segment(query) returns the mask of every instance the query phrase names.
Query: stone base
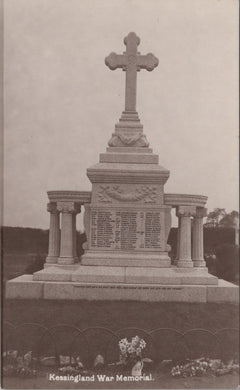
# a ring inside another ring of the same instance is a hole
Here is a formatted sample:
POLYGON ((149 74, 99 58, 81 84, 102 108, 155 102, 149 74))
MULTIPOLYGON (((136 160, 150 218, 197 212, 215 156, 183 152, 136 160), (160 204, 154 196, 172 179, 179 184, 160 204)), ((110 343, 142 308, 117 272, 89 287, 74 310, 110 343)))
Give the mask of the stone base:
POLYGON ((58 260, 58 257, 54 256, 47 256, 46 261, 46 263, 51 264, 56 264, 58 260))
POLYGON ((174 266, 170 268, 148 267, 128 267, 98 266, 88 266, 84 265, 72 266, 62 266, 58 265, 57 267, 48 265, 46 268, 33 274, 33 281, 47 281, 58 282, 62 281, 66 282, 95 283, 119 283, 150 284, 173 285, 218 285, 218 279, 212 275, 208 273, 207 268, 180 269, 174 266))
POLYGON ((193 267, 193 263, 191 259, 187 260, 178 260, 177 265, 180 268, 191 268, 193 267))
POLYGON ((167 252, 157 253, 152 252, 144 253, 117 253, 114 251, 108 251, 108 253, 105 251, 93 251, 89 250, 81 256, 81 264, 85 266, 96 266, 131 267, 171 267, 171 260, 167 252))
POLYGON ((73 257, 59 257, 58 260, 58 264, 66 265, 70 265, 75 263, 76 259, 73 257))
POLYGON ((134 153, 118 153, 114 152, 116 153, 101 153, 100 156, 100 163, 119 163, 150 164, 158 164, 159 159, 158 155, 146 153, 142 154, 138 153, 132 154, 134 153))
POLYGON ((182 285, 138 284, 130 283, 89 283, 67 282, 61 281, 57 282, 39 281, 33 281, 32 275, 23 275, 7 282, 6 289, 6 298, 17 299, 52 299, 91 300, 123 300, 161 302, 196 302, 194 303, 218 302, 239 303, 239 287, 219 279, 218 286, 190 285, 182 285))
POLYGON ((219 279, 218 284, 217 286, 209 286, 207 290, 207 301, 212 302, 219 302, 219 303, 223 302, 227 302, 231 303, 234 302, 238 303, 239 301, 239 287, 235 285, 234 284, 221 279, 219 279))
POLYGON ((206 262, 203 260, 192 260, 193 262, 193 266, 196 267, 206 267, 206 262))
POLYGON ((25 274, 6 282, 6 298, 23 299, 38 299, 43 297, 43 288, 44 282, 37 282, 33 281, 33 275, 25 274))

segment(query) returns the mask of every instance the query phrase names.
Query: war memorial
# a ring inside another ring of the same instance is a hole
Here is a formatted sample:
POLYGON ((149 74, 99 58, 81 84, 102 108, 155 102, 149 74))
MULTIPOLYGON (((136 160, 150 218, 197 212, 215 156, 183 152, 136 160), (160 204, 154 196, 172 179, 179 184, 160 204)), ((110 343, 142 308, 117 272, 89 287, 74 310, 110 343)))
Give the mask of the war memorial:
MULTIPOLYGON (((48 191, 49 202, 47 208, 50 215, 49 252, 43 269, 31 275, 23 275, 7 282, 6 291, 6 298, 52 299, 125 300, 187 302, 238 302, 238 287, 233 284, 217 278, 209 273, 204 260, 203 235, 203 219, 206 215, 207 196, 199 195, 165 193, 164 186, 170 175, 169 170, 159 165, 159 158, 150 147, 136 109, 137 73, 142 70, 153 71, 158 65, 158 59, 152 54, 141 54, 137 51, 141 39, 132 31, 123 39, 127 50, 122 54, 111 53, 105 60, 105 64, 112 70, 121 69, 126 73, 125 100, 125 108, 110 138, 106 152, 100 154, 98 163, 87 169, 87 175, 92 185, 92 191, 48 191), (175 210, 178 221, 177 257, 172 265, 169 254, 168 238, 171 227, 171 209, 175 210), (87 241, 84 245, 84 254, 78 259, 76 248, 76 219, 80 212, 84 212, 84 225, 87 241)), ((167 152, 171 154, 171 144, 167 152)))

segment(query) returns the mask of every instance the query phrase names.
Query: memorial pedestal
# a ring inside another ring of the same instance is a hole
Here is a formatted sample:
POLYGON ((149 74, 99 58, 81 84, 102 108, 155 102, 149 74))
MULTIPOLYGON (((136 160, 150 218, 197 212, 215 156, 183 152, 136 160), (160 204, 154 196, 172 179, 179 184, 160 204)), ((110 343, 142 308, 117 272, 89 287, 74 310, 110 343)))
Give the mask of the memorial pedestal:
POLYGON ((171 207, 164 205, 164 198, 163 187, 169 176, 169 171, 158 164, 158 156, 154 155, 150 148, 125 147, 107 148, 106 154, 100 154, 100 162, 87 170, 87 174, 92 184, 92 192, 91 203, 85 206, 85 214, 84 221, 87 240, 85 247, 85 252, 81 260, 81 264, 90 266, 147 267, 170 267, 171 261, 168 252, 167 240, 171 226, 171 207))

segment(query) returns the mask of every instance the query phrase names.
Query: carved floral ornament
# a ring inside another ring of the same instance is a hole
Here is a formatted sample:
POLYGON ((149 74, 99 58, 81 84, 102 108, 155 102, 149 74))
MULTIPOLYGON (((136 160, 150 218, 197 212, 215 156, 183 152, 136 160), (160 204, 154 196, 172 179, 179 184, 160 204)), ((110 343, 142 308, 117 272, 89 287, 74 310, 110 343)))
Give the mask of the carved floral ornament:
POLYGON ((156 198, 157 196, 156 191, 156 187, 148 186, 143 186, 139 188, 136 188, 135 191, 128 192, 123 190, 120 186, 100 186, 100 189, 98 193, 98 200, 101 202, 107 203, 111 203, 113 198, 114 199, 119 200, 119 201, 128 202, 144 200, 145 203, 156 203, 156 198))
POLYGON ((56 202, 51 202, 47 203, 47 211, 51 213, 52 214, 59 213, 59 209, 58 211, 56 202))
POLYGON ((149 143, 145 135, 141 134, 132 135, 118 134, 114 134, 108 143, 108 145, 112 147, 123 146, 123 145, 126 146, 145 147, 149 147, 149 143))
POLYGON ((75 214, 80 213, 81 209, 81 208, 80 204, 72 202, 57 202, 57 210, 60 212, 64 213, 68 213, 75 214))
POLYGON ((199 218, 201 219, 207 216, 207 208, 201 207, 197 207, 196 210, 196 214, 195 218, 199 218))
POLYGON ((194 217, 195 219, 199 218, 200 219, 204 218, 207 214, 207 209, 203 207, 198 207, 194 206, 190 205, 192 206, 178 206, 176 211, 176 215, 180 217, 194 217))
POLYGON ((177 209, 177 216, 184 217, 188 217, 195 216, 196 214, 196 207, 194 206, 178 206, 177 209))

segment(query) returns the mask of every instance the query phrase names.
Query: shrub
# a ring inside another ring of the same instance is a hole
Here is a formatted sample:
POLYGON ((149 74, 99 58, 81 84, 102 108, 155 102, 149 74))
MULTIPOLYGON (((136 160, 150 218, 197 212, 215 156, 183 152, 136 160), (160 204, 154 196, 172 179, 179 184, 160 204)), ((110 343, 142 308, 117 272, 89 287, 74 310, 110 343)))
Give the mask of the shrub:
POLYGON ((238 279, 239 271, 239 247, 235 245, 228 244, 224 244, 220 246, 219 246, 216 251, 217 260, 216 265, 217 276, 224 279, 228 281, 235 281, 238 279))
POLYGON ((28 274, 33 274, 33 273, 38 271, 42 269, 43 269, 46 257, 45 255, 36 254, 36 256, 34 262, 29 265, 25 270, 25 273, 28 274))
POLYGON ((207 268, 208 268, 209 273, 210 273, 216 276, 217 274, 217 259, 215 254, 205 254, 204 258, 205 258, 207 268))

